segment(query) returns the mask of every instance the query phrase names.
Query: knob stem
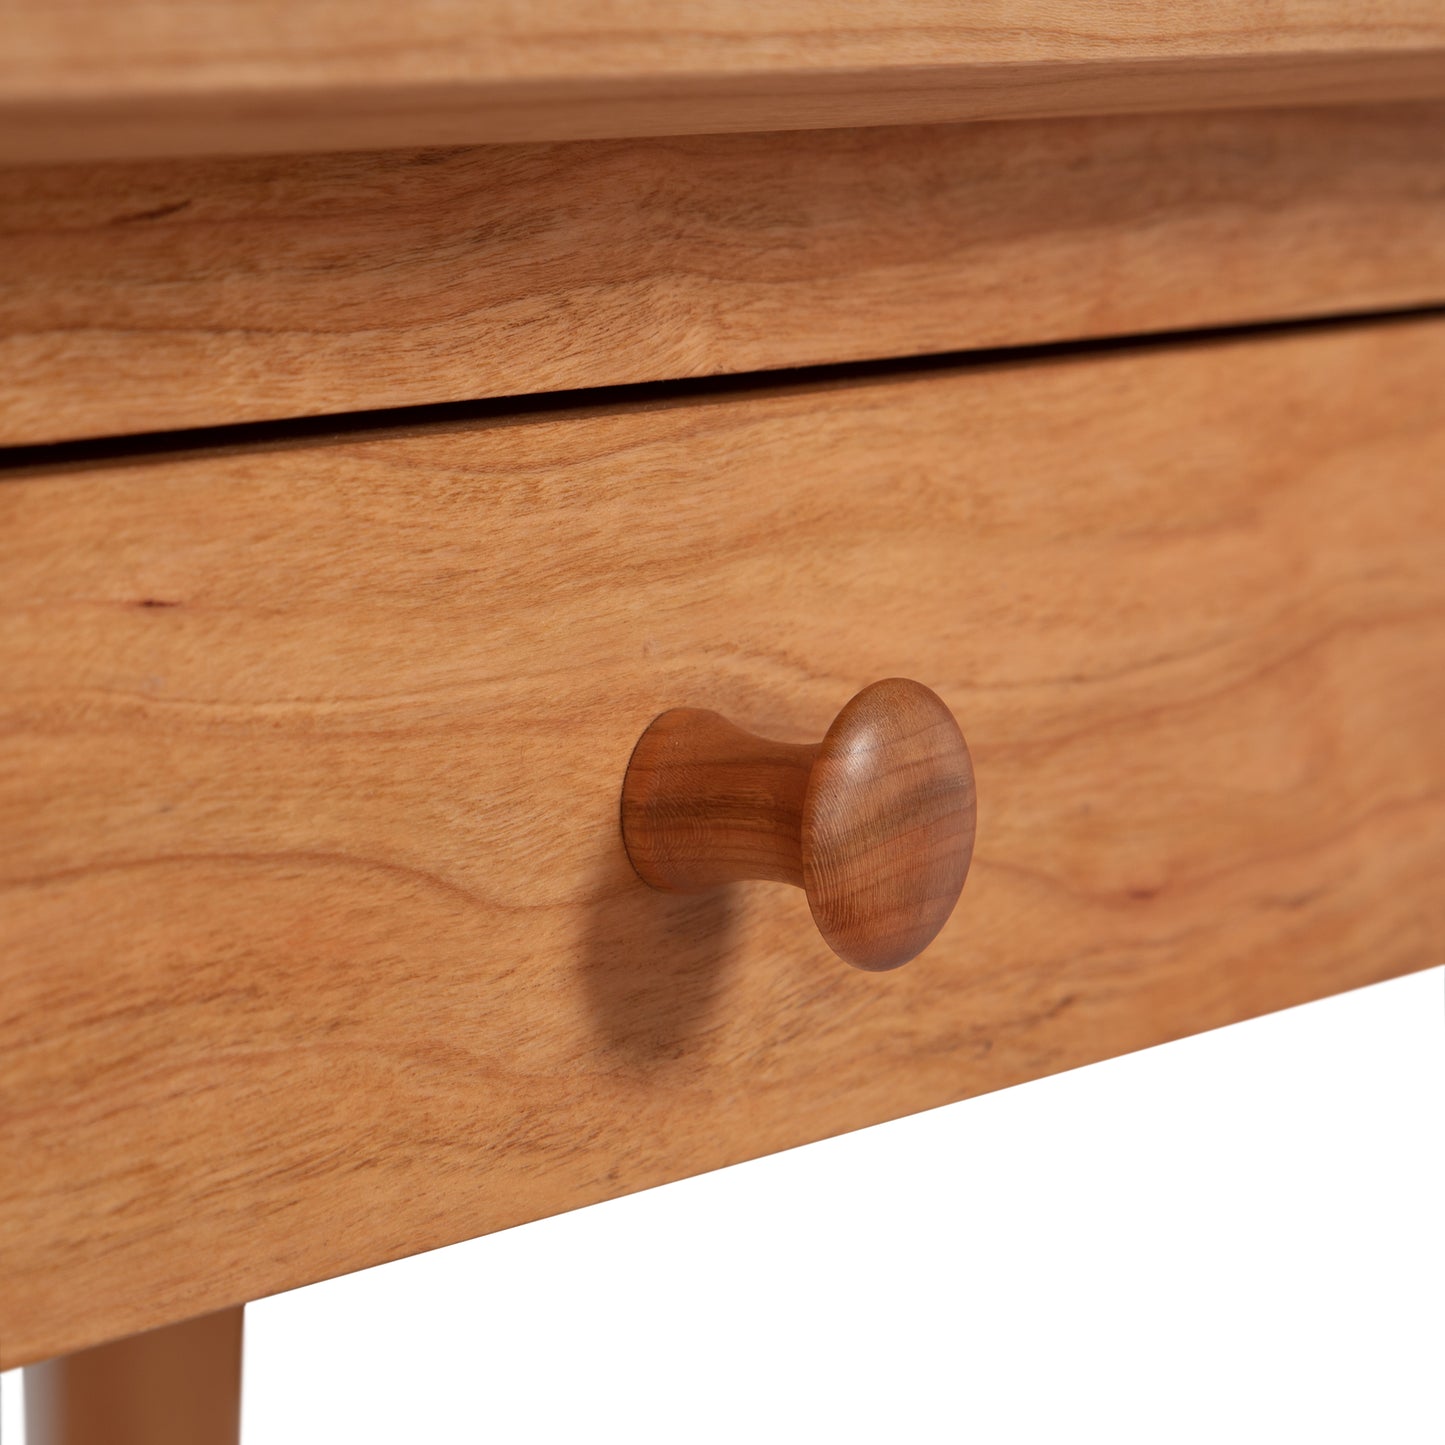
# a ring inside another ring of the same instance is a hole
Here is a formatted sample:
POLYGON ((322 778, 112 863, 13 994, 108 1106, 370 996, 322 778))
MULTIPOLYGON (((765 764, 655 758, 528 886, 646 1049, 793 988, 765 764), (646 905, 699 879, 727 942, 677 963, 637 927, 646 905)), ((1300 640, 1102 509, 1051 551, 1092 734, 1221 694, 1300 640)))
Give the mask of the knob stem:
POLYGON ((804 886, 801 836, 804 798, 819 745, 781 743, 747 732, 714 711, 679 707, 660 715, 642 735, 628 767, 622 799, 623 837, 632 865, 646 883, 661 890, 688 893, 755 878, 804 886))

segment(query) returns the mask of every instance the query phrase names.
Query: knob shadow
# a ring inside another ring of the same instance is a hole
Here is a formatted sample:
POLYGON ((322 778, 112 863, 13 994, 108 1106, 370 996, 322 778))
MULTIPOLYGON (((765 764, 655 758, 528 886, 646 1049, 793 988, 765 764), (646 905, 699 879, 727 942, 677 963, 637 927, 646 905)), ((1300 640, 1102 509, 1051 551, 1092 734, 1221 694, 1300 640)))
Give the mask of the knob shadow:
POLYGON ((620 847, 601 862, 595 876, 594 900, 579 955, 579 970, 596 1028, 612 1049, 634 1065, 657 1066, 685 1056, 689 1043, 707 1030, 720 995, 737 936, 734 889, 718 888, 699 894, 663 893, 641 882, 620 847))

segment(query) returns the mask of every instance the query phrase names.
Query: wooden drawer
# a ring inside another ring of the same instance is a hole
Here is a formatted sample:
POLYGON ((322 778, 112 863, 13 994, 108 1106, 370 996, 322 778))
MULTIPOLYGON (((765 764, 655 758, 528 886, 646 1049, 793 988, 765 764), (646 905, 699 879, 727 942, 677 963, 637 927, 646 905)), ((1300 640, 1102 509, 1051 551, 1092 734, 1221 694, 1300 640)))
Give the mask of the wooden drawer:
POLYGON ((0 1202, 0 1337, 6 1367, 1438 962, 1445 917, 1445 571, 1439 564, 1445 509, 1444 320, 1421 319, 897 374, 575 409, 544 405, 401 430, 356 426, 302 441, 72 461, 11 471, 0 488, 0 1095, 4 1100, 0 1202), (764 883, 686 899, 651 893, 634 876, 618 840, 618 789, 634 740, 663 707, 709 706, 778 735, 815 736, 858 685, 900 673, 935 686, 968 733, 979 783, 979 841, 964 899, 933 949, 892 975, 850 972, 819 942, 800 891, 764 883))

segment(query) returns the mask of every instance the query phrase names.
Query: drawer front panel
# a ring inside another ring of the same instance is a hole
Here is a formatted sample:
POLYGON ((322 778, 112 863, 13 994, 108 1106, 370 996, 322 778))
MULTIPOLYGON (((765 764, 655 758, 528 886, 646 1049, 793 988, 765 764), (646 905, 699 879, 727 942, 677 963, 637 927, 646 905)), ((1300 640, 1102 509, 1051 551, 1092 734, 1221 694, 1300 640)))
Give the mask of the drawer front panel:
POLYGON ((0 1155, 0 1336, 6 1366, 1045 1074, 1440 961, 1445 851, 1445 417, 1439 405, 1445 321, 1332 329, 597 409, 16 473, 0 484, 0 1155), (671 898, 638 883, 618 842, 618 792, 633 742, 664 707, 711 707, 770 736, 814 739, 858 685, 895 674, 935 687, 968 733, 979 786, 977 850, 960 906, 932 949, 896 974, 858 974, 830 956, 798 890, 768 883, 671 898))

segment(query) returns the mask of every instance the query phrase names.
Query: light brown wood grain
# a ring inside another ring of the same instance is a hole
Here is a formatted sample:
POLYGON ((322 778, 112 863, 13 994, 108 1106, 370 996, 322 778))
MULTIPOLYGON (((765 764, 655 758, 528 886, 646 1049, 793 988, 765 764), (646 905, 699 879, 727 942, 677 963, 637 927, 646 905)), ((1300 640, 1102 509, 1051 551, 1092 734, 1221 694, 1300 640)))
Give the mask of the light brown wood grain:
POLYGON ((0 1340, 8 1366, 1438 963, 1445 929, 1445 568, 1444 321, 1339 328, 683 400, 8 475, 0 486, 0 1154, 0 1340), (619 786, 636 738, 665 707, 709 707, 766 737, 816 738, 854 687, 892 673, 932 685, 966 730, 978 780, 978 841, 964 900, 927 954, 893 974, 841 968, 818 937, 800 890, 768 882, 692 897, 663 896, 636 879, 618 835, 619 786))
POLYGON ((13 169, 0 175, 0 442, 32 442, 651 380, 1415 305, 1445 299, 1445 107, 1393 106, 1373 109, 1265 112, 156 165, 13 169))
POLYGON ((962 7, 944 0, 870 0, 841 9, 827 0, 772 0, 766 7, 711 0, 435 0, 423 7, 375 0, 11 0, 0 19, 0 157, 24 161, 480 143, 969 120, 987 118, 1438 96, 1445 92, 1445 19, 1436 0, 1376 0, 1365 13, 1345 0, 1300 0, 1263 8, 1246 0, 1179 0, 1149 8, 1121 0, 991 0, 962 7))

